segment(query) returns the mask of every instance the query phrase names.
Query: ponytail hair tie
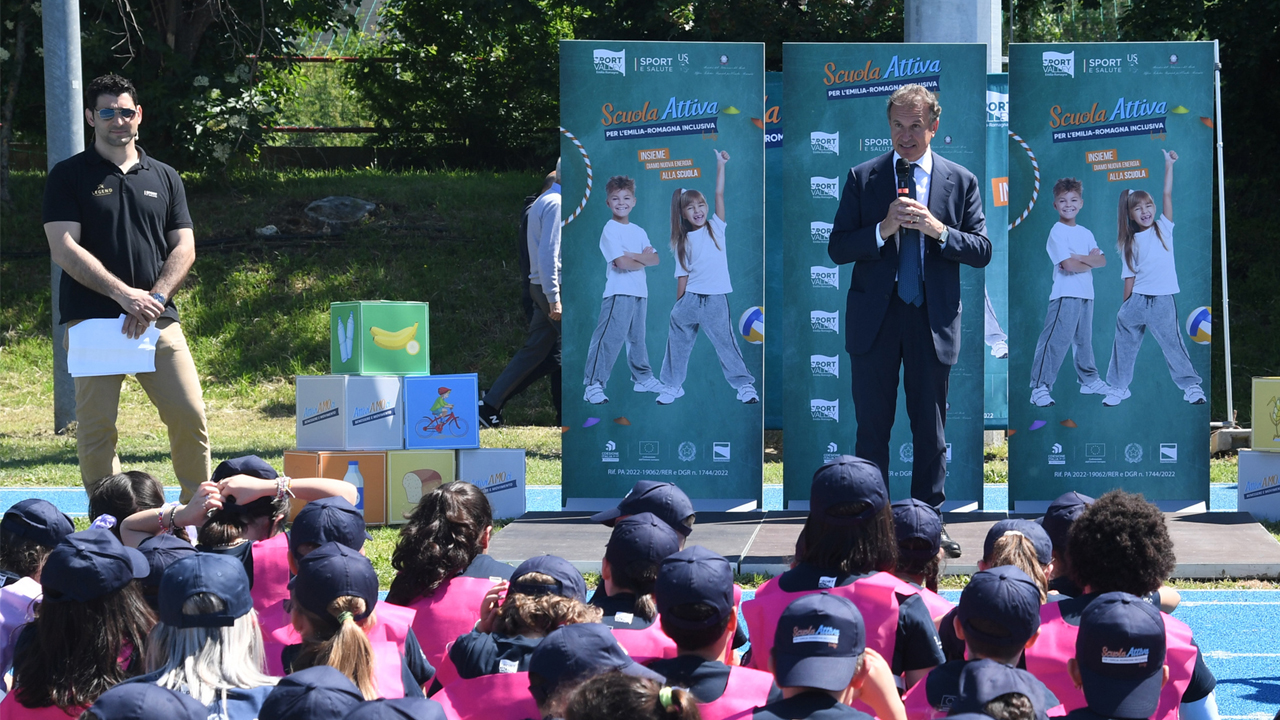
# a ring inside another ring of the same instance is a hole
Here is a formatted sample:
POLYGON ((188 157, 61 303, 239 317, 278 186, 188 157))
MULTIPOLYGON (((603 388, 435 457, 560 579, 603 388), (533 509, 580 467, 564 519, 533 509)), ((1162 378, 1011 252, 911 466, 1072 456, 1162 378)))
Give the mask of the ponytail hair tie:
POLYGON ((1022 532, 1015 530, 1008 530, 1003 533, 1002 537, 1003 536, 1007 536, 1014 535, 1022 537, 1026 537, 1022 532))
POLYGON ((671 710, 674 703, 674 699, 673 695, 674 691, 672 687, 668 686, 661 687, 659 694, 659 700, 663 709, 667 711, 671 710))
POLYGON ((350 620, 354 620, 354 616, 352 612, 348 611, 344 611, 338 615, 338 619, 340 623, 344 623, 350 620))

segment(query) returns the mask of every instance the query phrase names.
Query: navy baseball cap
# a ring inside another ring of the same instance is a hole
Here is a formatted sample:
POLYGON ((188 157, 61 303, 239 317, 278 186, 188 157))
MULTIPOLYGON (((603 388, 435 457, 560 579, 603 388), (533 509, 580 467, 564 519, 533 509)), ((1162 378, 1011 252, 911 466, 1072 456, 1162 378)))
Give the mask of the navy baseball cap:
POLYGON ((59 510, 51 503, 43 499, 31 498, 16 503, 7 510, 0 521, 0 531, 6 532, 20 539, 34 542, 43 547, 52 549, 67 536, 74 532, 74 526, 70 518, 59 510))
POLYGON ((141 581, 144 597, 154 610, 158 610, 157 592, 166 569, 179 560, 196 554, 197 550, 188 542, 168 533, 163 533, 143 539, 136 548, 144 555, 149 567, 149 574, 141 581))
POLYGON ((89 714, 101 720, 205 720, 209 712, 207 708, 188 694, 146 682, 126 682, 115 686, 103 693, 88 709, 89 714))
POLYGON ((680 628, 697 629, 716 626, 734 612, 734 574, 730 563, 723 557, 701 546, 692 546, 667 557, 661 563, 653 591, 656 605, 664 623, 680 628), (667 614, 673 607, 701 603, 716 609, 716 614, 702 621, 691 621, 667 614))
POLYGON ((655 514, 685 538, 692 532, 692 527, 686 524, 686 520, 695 514, 691 501, 683 491, 673 483, 647 480, 642 480, 637 482, 615 508, 592 515, 591 520, 613 528, 619 517, 647 513, 655 514))
POLYGON ((1011 648, 1024 645, 1039 629, 1041 621, 1040 614, 1040 587, 1018 567, 1010 565, 993 568, 976 573, 962 592, 957 611, 965 636, 996 647, 1011 648))
POLYGON ((41 580, 45 602, 77 601, 86 602, 121 589, 133 580, 147 577, 150 571, 146 558, 138 550, 124 546, 108 529, 93 528, 70 534, 51 551, 42 569, 41 580))
POLYGON ((992 557, 995 545, 999 538, 1010 532, 1016 532, 1030 540, 1034 547, 1039 563, 1045 565, 1052 561, 1053 544, 1041 525, 1031 520, 1021 519, 1006 519, 996 523, 989 529, 984 542, 983 558, 988 559, 992 557))
POLYGON ((580 572, 566 560, 557 556, 543 555, 530 558, 517 567, 512 575, 508 592, 534 596, 552 594, 575 599, 586 602, 586 584, 580 572), (518 578, 531 573, 538 573, 550 576, 554 581, 553 585, 534 582, 519 582, 518 578))
POLYGON ((365 699, 357 686, 344 674, 329 665, 318 665, 288 675, 281 679, 263 703, 258 715, 258 720, 340 720, 365 699))
POLYGON ((811 487, 810 514, 823 516, 826 522, 836 525, 857 525, 873 518, 889 503, 884 481, 878 466, 867 460, 847 455, 841 455, 820 467, 814 474, 811 487), (831 508, 839 505, 860 502, 868 505, 860 514, 835 516, 830 514, 831 508))
POLYGON ((645 512, 618 520, 615 524, 605 551, 605 559, 614 567, 622 567, 635 562, 648 562, 656 565, 680 549, 681 536, 665 522, 654 514, 645 512))
POLYGON ((858 659, 865 651, 865 629, 862 615, 849 599, 825 592, 805 595, 792 602, 782 613, 776 629, 773 649, 776 684, 780 687, 809 687, 837 692, 848 687, 856 671, 858 659))
POLYGON ((635 662, 620 645, 609 627, 600 623, 577 623, 558 628, 543 638, 529 658, 529 673, 538 675, 542 681, 539 692, 549 697, 563 684, 587 679, 604 673, 616 671, 665 683, 663 676, 635 662))
POLYGON ((330 603, 337 598, 352 596, 362 598, 365 602, 365 612, 355 617, 356 621, 365 620, 373 610, 378 600, 379 582, 370 560, 357 551, 335 542, 329 542, 298 560, 298 573, 292 583, 294 600, 313 614, 326 617, 330 603))
POLYGON ((367 532, 363 513, 344 498, 335 496, 308 502, 297 514, 292 522, 288 537, 290 551, 297 557, 297 548, 304 544, 322 545, 333 541, 358 551, 362 549, 365 540, 372 538, 367 532))
POLYGON ((958 696, 951 713, 983 713, 984 706, 1002 696, 1013 693, 1024 695, 1030 700, 1037 718, 1044 720, 1046 708, 1040 682, 1029 672, 988 659, 967 662, 959 675, 958 696))
POLYGON ((928 504, 914 498, 910 498, 891 503, 897 542, 899 547, 898 555, 904 559, 917 561, 933 559, 939 552, 942 526, 941 518, 937 510, 928 504), (929 550, 910 549, 903 546, 904 541, 920 539, 929 543, 929 550))
POLYGON ((231 627, 236 619, 248 613, 253 607, 249 580, 242 562, 232 556, 210 553, 198 553, 193 556, 177 561, 166 570, 161 579, 158 597, 160 621, 172 627, 186 628, 199 627, 231 627), (192 597, 202 593, 214 595, 223 601, 224 610, 197 615, 183 614, 182 605, 192 597))
POLYGON ((430 699, 418 697, 405 697, 392 699, 381 699, 359 703, 345 716, 345 720, 446 720, 446 715, 440 703, 430 699))
POLYGON ((274 468, 264 460, 255 455, 248 455, 223 461, 214 469, 209 481, 216 483, 229 477, 242 474, 261 479, 276 479, 278 475, 274 468))
POLYGON ((1045 514, 1039 521, 1041 525, 1050 538, 1054 549, 1060 552, 1065 551, 1070 527, 1077 520, 1087 507, 1094 503, 1094 498, 1082 494, 1075 491, 1070 491, 1060 496, 1050 504, 1045 514))
POLYGON ((1076 643, 1076 657, 1082 677, 1084 694, 1089 707, 1093 712, 1112 718, 1148 718, 1156 712, 1161 691, 1166 651, 1166 633, 1163 619, 1158 609, 1143 599, 1123 592, 1110 592, 1095 598, 1082 612, 1076 643))

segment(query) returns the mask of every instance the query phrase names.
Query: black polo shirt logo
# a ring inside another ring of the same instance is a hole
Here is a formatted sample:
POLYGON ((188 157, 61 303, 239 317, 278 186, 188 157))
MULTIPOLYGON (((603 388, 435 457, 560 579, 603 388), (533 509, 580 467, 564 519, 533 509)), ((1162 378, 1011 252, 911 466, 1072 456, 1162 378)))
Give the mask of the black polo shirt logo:
POLYGON ((90 193, 95 197, 102 197, 110 195, 114 192, 113 188, 107 187, 100 183, 96 189, 90 193))
POLYGON ((147 197, 154 198, 158 198, 159 196, 157 192, 149 190, 144 190, 143 194, 147 197))

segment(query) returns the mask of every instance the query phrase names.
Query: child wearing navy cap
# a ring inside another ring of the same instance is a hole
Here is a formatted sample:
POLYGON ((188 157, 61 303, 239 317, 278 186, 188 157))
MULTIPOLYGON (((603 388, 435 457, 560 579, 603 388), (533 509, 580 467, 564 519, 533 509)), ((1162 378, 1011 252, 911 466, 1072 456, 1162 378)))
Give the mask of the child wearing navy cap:
POLYGON ((939 573, 943 557, 941 550, 942 519, 937 509, 915 498, 908 498, 890 504, 898 548, 898 558, 894 575, 916 587, 935 621, 955 606, 937 593, 939 573))
POLYGON ((432 700, 424 698, 400 698, 398 699, 383 699, 359 703, 345 716, 344 720, 447 720, 442 705, 432 700))
MULTIPOLYGON (((560 717, 573 691, 586 681, 597 676, 613 672, 652 680, 665 686, 665 677, 637 663, 622 647, 607 627, 598 623, 582 623, 563 627, 549 634, 530 657, 529 678, 529 691, 542 718, 560 717)), ((459 714, 461 720, 488 718, 485 713, 470 715, 459 714)))
MULTIPOLYGON (((1081 596, 1041 605, 1041 639, 1026 651, 1026 667, 1051 689, 1068 711, 1086 706, 1086 698, 1069 675, 1066 660, 1073 658, 1083 612, 1104 593, 1125 592, 1149 601, 1174 569, 1176 561, 1163 513, 1140 495, 1112 490, 1084 510, 1070 530, 1067 555, 1075 559, 1088 558, 1088 562, 1071 562, 1073 578, 1082 591, 1081 596)), ((1161 694, 1159 706, 1153 717, 1159 720, 1216 717, 1213 691, 1216 684, 1184 622, 1163 614, 1170 679, 1161 694)))
POLYGON ((639 662, 676 655, 676 645, 660 630, 653 592, 660 562, 680 549, 681 536, 655 514, 645 512, 620 519, 615 524, 602 561, 601 583, 589 602, 603 610, 603 622, 614 630, 620 644, 639 662))
POLYGON ((1169 678, 1170 668, 1166 663, 1166 627, 1160 612, 1148 602, 1127 593, 1113 592, 1098 596, 1082 613, 1076 643, 1076 656, 1068 661, 1068 671, 1074 682, 1083 689, 1088 706, 1074 710, 1066 716, 1074 720, 1133 719, 1149 718, 1157 712, 1162 688, 1169 678))
POLYGON ((897 540, 882 474, 873 462, 850 456, 840 456, 816 470, 810 492, 810 511, 803 530, 795 567, 761 585, 753 600, 743 603, 743 613, 752 635, 751 666, 764 670, 775 629, 783 610, 797 597, 826 590, 852 600, 867 621, 867 646, 889 662, 893 674, 902 677, 904 688, 912 685, 945 660, 932 616, 916 588, 892 575, 897 561, 897 540))
POLYGON ((296 672, 281 680, 263 704, 257 720, 341 720, 365 701, 360 689, 344 674, 331 666, 321 665, 296 672))
POLYGON ((5 512, 0 522, 0 676, 12 665, 14 644, 19 627, 33 620, 35 603, 39 602, 41 569, 48 555, 57 544, 74 531, 73 521, 48 501, 40 499, 27 499, 17 503, 5 512))
POLYGON ((733 568, 725 558, 701 546, 692 546, 666 558, 660 566, 654 592, 662 631, 676 643, 677 657, 650 661, 647 666, 666 677, 671 684, 686 688, 693 694, 702 716, 723 717, 782 699, 770 673, 734 665, 732 643, 737 625, 737 609, 734 601, 733 568))
POLYGON ((204 705, 184 693, 146 683, 124 683, 107 691, 81 716, 81 720, 206 720, 208 712, 204 705))
MULTIPOLYGON (((925 680, 911 688, 903 698, 908 720, 929 720, 956 711, 955 703, 961 695, 962 674, 975 662, 988 660, 1012 667, 1019 663, 1024 649, 1036 642, 1040 626, 1040 591, 1036 584, 1019 568, 1011 565, 998 567, 976 573, 965 588, 954 616, 947 619, 967 649, 967 654, 933 669, 925 680)), ((1039 708, 1041 712, 1058 705, 1055 697, 1035 678, 1028 674, 1028 681, 1037 688, 1036 702, 1048 704, 1039 708)))
POLYGON ((403 640, 403 652, 397 638, 389 636, 374 614, 378 599, 378 578, 369 560, 358 552, 333 541, 313 551, 298 562, 298 573, 291 585, 292 622, 303 642, 285 648, 282 657, 283 666, 291 672, 319 665, 333 666, 355 682, 366 699, 423 696, 423 687, 435 676, 435 670, 427 661, 412 631, 403 640))
POLYGON ((1051 696, 1046 700, 1043 685, 1029 673, 997 661, 984 659, 971 662, 965 666, 958 679, 957 697, 951 713, 958 715, 973 713, 987 716, 996 720, 1047 720, 1045 706, 1054 702, 1051 696))
POLYGON ((416 610, 413 629, 430 664, 438 668, 447 668, 447 646, 460 636, 471 631, 479 619, 481 605, 495 583, 509 580, 514 568, 493 559, 487 554, 492 532, 492 508, 483 491, 468 482, 449 482, 423 497, 408 517, 408 522, 402 529, 391 561, 397 573, 391 584, 386 601, 416 610))
POLYGON ((565 710, 565 720, 665 720, 718 720, 719 716, 711 716, 700 712, 692 694, 682 687, 673 687, 645 678, 631 676, 617 672, 597 676, 586 681, 573 692, 565 710))
POLYGON ((878 693, 897 705, 886 710, 883 717, 896 717, 902 709, 890 679, 877 679, 866 662, 865 628, 861 614, 853 603, 846 598, 825 591, 802 596, 788 605, 780 617, 773 636, 768 665, 784 698, 756 709, 752 715, 759 720, 836 720, 840 718, 866 720, 871 716, 849 705, 865 689, 872 690, 879 685, 878 693))
POLYGON ((263 703, 278 680, 263 673, 263 647, 250 596, 248 579, 240 562, 231 557, 204 553, 196 553, 170 565, 164 572, 158 593, 159 619, 150 636, 146 661, 148 673, 132 682, 148 682, 186 693, 208 708, 208 714, 230 720, 255 720, 263 703))
POLYGON ((147 576, 150 569, 139 551, 123 546, 107 529, 95 528, 67 535, 47 556, 41 573, 42 599, 33 622, 22 627, 14 650, 14 689, 0 701, 0 717, 59 718, 77 715, 110 688, 142 671, 145 663, 145 643, 155 619, 133 580, 147 576))
POLYGON ((691 534, 695 520, 695 514, 692 503, 686 494, 675 483, 646 480, 639 480, 615 508, 592 515, 591 520, 612 528, 618 520, 642 513, 650 513, 661 519, 680 534, 682 548, 685 539, 691 534))

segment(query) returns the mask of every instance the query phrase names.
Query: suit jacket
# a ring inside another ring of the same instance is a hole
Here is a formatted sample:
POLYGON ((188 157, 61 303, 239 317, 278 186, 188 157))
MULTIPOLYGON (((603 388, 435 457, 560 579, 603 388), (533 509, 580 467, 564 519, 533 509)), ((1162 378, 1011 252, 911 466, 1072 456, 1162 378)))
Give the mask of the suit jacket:
MULTIPOLYGON (((846 310, 846 349, 853 356, 868 353, 883 321, 894 287, 898 265, 898 244, 892 236, 879 248, 876 241, 876 225, 885 219, 890 204, 898 196, 892 151, 850 169, 828 244, 829 256, 838 264, 854 263, 846 310)), ((960 341, 960 263, 982 268, 991 260, 991 244, 985 234, 985 217, 977 179, 969 170, 934 153, 928 207, 931 214, 950 229, 945 246, 922 233, 921 239, 925 247, 922 277, 926 306, 935 349, 940 362, 949 365, 957 363, 960 341)))

